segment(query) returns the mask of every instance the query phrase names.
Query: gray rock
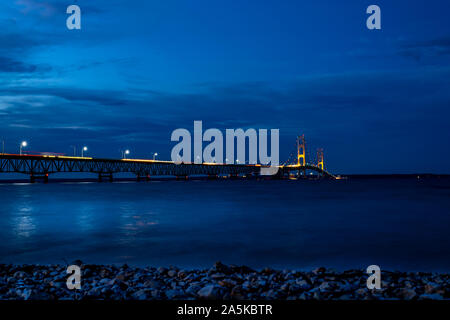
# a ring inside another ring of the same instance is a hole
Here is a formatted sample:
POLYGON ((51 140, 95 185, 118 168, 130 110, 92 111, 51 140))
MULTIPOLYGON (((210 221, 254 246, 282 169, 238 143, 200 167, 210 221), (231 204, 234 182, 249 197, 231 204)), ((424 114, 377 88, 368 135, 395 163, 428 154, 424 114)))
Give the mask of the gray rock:
POLYGON ((221 287, 214 285, 207 285, 198 291, 197 294, 200 298, 211 299, 220 299, 223 293, 221 287))
POLYGON ((179 290, 175 290, 171 289, 170 290, 166 290, 165 293, 168 299, 172 299, 179 298, 183 296, 183 291, 179 290))
POLYGON ((417 295, 417 294, 414 289, 405 288, 400 291, 400 297, 407 300, 410 300, 416 297, 417 295))
POLYGON ((176 270, 169 270, 167 273, 167 275, 170 277, 174 277, 178 275, 176 274, 178 274, 176 270))
POLYGON ((437 294, 423 294, 419 296, 419 299, 422 300, 443 300, 443 297, 441 295, 437 294))
POLYGON ((226 275, 222 273, 215 273, 210 275, 211 278, 216 280, 218 279, 222 279, 226 277, 226 275))
POLYGON ((150 293, 151 296, 151 291, 150 291, 147 289, 141 289, 131 295, 134 296, 132 297, 138 300, 147 300, 147 299, 150 293))
POLYGON ((19 279, 23 279, 28 275, 24 272, 22 271, 18 271, 14 273, 13 276, 14 278, 19 279))
POLYGON ((299 287, 302 290, 306 291, 311 289, 311 285, 305 280, 299 280, 297 279, 296 283, 299 287))

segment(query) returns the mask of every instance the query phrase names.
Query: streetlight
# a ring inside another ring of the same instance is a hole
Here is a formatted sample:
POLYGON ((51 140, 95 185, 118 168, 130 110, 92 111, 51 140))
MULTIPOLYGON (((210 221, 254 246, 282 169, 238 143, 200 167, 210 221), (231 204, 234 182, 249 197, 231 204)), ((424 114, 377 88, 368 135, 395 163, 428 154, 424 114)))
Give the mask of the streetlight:
POLYGON ((126 151, 122 151, 122 158, 125 159, 126 159, 126 155, 130 154, 130 151, 128 150, 124 150, 126 151))
POLYGON ((89 149, 85 146, 82 148, 82 152, 81 156, 84 157, 84 152, 85 152, 89 149))
POLYGON ((158 157, 158 153, 154 153, 153 155, 153 159, 154 161, 157 155, 158 157))
POLYGON ((20 155, 22 155, 22 148, 27 147, 27 143, 28 142, 24 141, 20 144, 20 155))

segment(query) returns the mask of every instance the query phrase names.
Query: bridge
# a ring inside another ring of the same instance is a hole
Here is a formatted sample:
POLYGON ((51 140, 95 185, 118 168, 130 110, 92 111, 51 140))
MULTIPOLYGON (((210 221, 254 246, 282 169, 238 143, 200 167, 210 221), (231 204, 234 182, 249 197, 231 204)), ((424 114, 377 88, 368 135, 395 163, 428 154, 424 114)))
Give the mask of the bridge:
MULTIPOLYGON (((106 159, 87 157, 74 157, 59 155, 36 155, 10 154, 2 153, 0 157, 0 173, 19 173, 29 175, 31 183, 40 180, 48 183, 49 175, 57 173, 92 173, 97 175, 99 181, 113 181, 114 174, 121 173, 133 173, 138 180, 147 180, 155 176, 174 176, 178 179, 183 180, 193 175, 204 175, 210 178, 225 177, 235 178, 240 177, 257 177, 261 175, 261 169, 269 167, 257 164, 187 163, 178 164, 172 161, 137 159, 106 159)), ((290 163, 289 159, 285 164, 278 166, 278 172, 271 178, 281 178, 291 176, 299 178, 307 178, 307 171, 314 172, 319 176, 334 179, 336 177, 324 169, 323 150, 319 155, 317 164, 306 163, 306 146, 304 136, 297 137, 297 163, 290 163)))

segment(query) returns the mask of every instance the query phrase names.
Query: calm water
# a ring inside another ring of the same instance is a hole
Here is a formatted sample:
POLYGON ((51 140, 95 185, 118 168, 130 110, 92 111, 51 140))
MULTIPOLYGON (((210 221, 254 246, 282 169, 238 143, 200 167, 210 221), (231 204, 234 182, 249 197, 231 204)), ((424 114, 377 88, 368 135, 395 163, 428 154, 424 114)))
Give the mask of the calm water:
POLYGON ((450 179, 423 180, 405 179, 374 180, 321 181, 159 181, 135 183, 102 183, 0 184, 0 263, 62 263, 78 259, 91 263, 126 263, 134 265, 175 265, 183 267, 206 267, 218 260, 228 263, 245 264, 258 268, 265 266, 303 269, 321 265, 338 269, 378 264, 383 268, 409 270, 450 271, 450 179))

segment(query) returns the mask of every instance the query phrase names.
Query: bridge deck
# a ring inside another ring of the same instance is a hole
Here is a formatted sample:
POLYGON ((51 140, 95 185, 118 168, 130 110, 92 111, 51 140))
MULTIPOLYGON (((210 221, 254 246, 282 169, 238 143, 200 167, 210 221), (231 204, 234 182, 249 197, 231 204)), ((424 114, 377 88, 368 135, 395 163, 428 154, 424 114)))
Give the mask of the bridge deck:
MULTIPOLYGON (((259 175, 262 167, 268 167, 257 164, 248 164, 184 163, 178 164, 171 161, 136 159, 106 159, 86 157, 76 157, 45 155, 28 155, 0 154, 0 173, 18 173, 27 174, 31 176, 47 176, 50 174, 61 172, 89 172, 101 175, 112 174, 121 172, 132 173, 139 177, 158 176, 178 176, 201 175, 259 175)), ((311 165, 304 166, 279 166, 279 170, 278 175, 282 175, 291 171, 306 170, 313 170, 328 177, 334 177, 334 176, 318 167, 311 165)))

